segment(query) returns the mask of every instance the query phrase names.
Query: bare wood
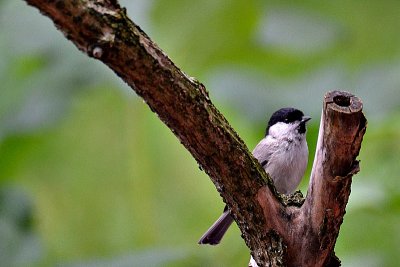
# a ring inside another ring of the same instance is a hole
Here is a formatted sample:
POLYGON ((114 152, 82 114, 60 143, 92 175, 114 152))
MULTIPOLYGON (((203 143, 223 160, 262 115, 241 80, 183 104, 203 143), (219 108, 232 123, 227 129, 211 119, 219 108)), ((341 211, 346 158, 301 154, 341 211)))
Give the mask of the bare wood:
POLYGON ((336 92, 338 97, 326 97, 324 107, 318 152, 318 158, 314 163, 314 170, 305 204, 301 207, 302 199, 296 196, 287 200, 277 193, 264 171, 248 150, 244 143, 212 103, 204 86, 178 69, 162 51, 127 16, 125 10, 114 0, 60 0, 56 1, 26 0, 27 3, 36 7, 47 16, 51 18, 59 29, 84 53, 103 62, 134 89, 136 93, 144 99, 149 106, 174 133, 208 174, 228 206, 243 235, 243 237, 259 266, 326 266, 334 246, 350 191, 351 175, 357 170, 356 157, 359 151, 366 121, 361 112, 361 101, 358 108, 352 106, 357 98, 352 95, 349 99, 352 108, 348 108, 347 93, 336 92), (312 264, 307 259, 311 253, 315 259, 312 264))
POLYGON ((347 92, 333 91, 325 95, 324 103, 316 152, 307 195, 305 203, 300 209, 299 222, 296 232, 290 239, 294 242, 293 247, 302 247, 304 252, 309 251, 312 255, 299 254, 291 260, 295 266, 324 266, 328 264, 335 265, 330 257, 334 247, 345 212, 345 208, 350 194, 350 188, 353 175, 359 171, 359 164, 356 159, 359 153, 367 122, 362 112, 362 103, 359 98, 347 92))

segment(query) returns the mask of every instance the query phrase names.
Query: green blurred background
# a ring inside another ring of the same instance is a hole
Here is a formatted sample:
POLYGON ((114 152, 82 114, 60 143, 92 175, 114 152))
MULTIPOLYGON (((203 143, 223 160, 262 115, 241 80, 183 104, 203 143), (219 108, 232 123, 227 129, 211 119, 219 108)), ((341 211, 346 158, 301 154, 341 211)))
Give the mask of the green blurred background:
MULTIPOLYGON (((0 9, 0 266, 58 266, 69 267, 94 266, 246 266, 250 255, 235 225, 217 247, 197 246, 197 240, 222 211, 224 205, 210 180, 174 136, 136 95, 106 67, 82 54, 56 30, 50 21, 23 1, 1 0, 0 9)), ((361 172, 354 177, 352 191, 336 248, 337 254, 345 266, 397 266, 400 261, 400 141, 400 90, 400 1, 289 1, 207 0, 195 1, 173 0, 121 0, 130 16, 170 57, 181 69, 205 84, 213 101, 252 150, 262 136, 267 118, 275 109, 285 106, 297 107, 313 117, 308 134, 311 166, 315 146, 323 95, 327 90, 344 89, 362 97, 369 124, 361 152, 361 172)), ((301 184, 301 191, 306 192, 308 178, 301 184)))

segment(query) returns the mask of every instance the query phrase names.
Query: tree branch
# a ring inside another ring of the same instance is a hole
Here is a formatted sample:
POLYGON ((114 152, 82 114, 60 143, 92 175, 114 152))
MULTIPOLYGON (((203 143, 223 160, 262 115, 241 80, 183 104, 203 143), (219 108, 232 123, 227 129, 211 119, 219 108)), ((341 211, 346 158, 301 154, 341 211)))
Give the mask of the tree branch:
POLYGON ((301 206, 302 201, 296 196, 289 200, 278 194, 262 168, 248 150, 245 144, 211 102, 204 86, 178 69, 164 53, 152 42, 144 32, 127 17, 126 12, 115 0, 26 0, 27 3, 38 8, 41 12, 52 19, 59 30, 81 50, 89 56, 100 60, 132 87, 135 91, 173 132, 211 178, 230 210, 242 233, 246 243, 259 266, 322 266, 326 264, 334 246, 350 190, 351 176, 357 169, 356 159, 365 129, 365 119, 361 112, 361 101, 359 108, 352 108, 356 98, 343 93, 335 92, 331 102, 325 101, 318 152, 307 198, 305 204, 301 206), (312 259, 301 256, 308 251, 314 254, 312 259), (310 240, 299 240, 299 233, 310 240))

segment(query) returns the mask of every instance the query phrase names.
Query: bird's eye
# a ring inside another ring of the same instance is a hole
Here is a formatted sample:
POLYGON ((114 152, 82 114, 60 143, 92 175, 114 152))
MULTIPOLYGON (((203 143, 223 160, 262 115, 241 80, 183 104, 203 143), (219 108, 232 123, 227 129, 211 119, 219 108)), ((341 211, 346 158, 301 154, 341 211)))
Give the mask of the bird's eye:
POLYGON ((285 123, 289 122, 289 120, 287 117, 285 120, 284 118, 284 122, 287 122, 285 123))

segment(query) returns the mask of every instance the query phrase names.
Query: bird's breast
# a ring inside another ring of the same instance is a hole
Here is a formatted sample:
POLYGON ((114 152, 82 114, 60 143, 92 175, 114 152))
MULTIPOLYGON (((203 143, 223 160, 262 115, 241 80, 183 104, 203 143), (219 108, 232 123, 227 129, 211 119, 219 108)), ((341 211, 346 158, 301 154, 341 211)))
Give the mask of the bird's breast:
POLYGON ((268 163, 265 167, 266 172, 269 173, 274 182, 276 188, 280 193, 287 194, 293 193, 296 189, 300 182, 304 174, 305 170, 307 166, 308 158, 308 150, 307 145, 305 140, 292 139, 285 142, 280 142, 280 146, 271 156, 268 163))

